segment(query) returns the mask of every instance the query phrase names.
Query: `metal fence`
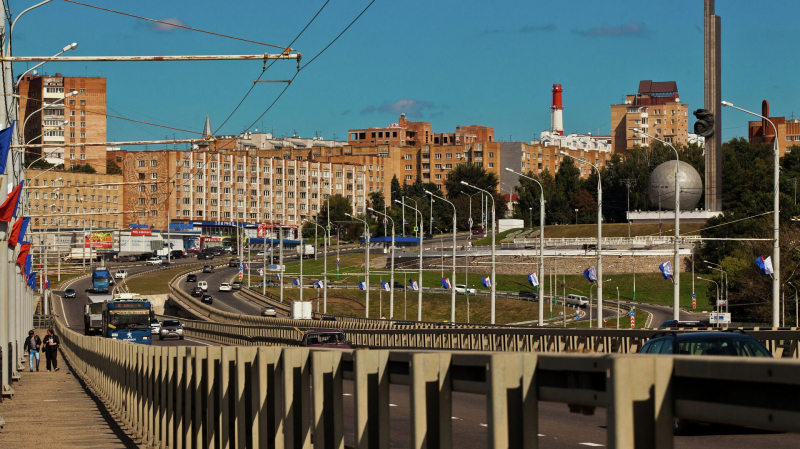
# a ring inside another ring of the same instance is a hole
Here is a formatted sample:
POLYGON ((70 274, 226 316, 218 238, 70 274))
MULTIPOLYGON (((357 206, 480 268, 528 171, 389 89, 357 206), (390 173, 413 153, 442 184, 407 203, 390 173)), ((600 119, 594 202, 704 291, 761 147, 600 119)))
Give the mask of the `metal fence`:
POLYGON ((73 369, 87 381, 108 406, 116 418, 138 434, 145 445, 160 447, 297 447, 344 448, 345 408, 351 407, 356 448, 387 448, 391 437, 389 384, 407 385, 410 398, 408 448, 452 447, 452 392, 462 392, 486 395, 487 443, 490 448, 538 448, 538 402, 545 401, 607 409, 607 445, 611 447, 650 448, 672 448, 672 418, 750 426, 780 431, 800 431, 800 367, 800 362, 788 360, 630 355, 425 352, 374 350, 344 351, 270 347, 162 347, 137 345, 116 340, 85 337, 58 323, 63 350, 73 369), (354 397, 347 398, 342 394, 345 381, 353 381, 354 397))
POLYGON ((46 329, 50 328, 55 327, 56 315, 33 315, 33 323, 34 329, 46 329))

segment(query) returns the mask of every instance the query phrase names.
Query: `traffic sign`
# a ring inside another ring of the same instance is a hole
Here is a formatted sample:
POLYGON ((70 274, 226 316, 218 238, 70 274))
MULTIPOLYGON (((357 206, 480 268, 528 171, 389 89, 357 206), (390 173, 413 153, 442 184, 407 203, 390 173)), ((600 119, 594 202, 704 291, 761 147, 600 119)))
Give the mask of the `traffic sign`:
POLYGON ((632 318, 635 316, 635 310, 631 310, 629 313, 632 318))
POLYGON ((604 323, 607 323, 607 318, 605 318, 603 319, 604 323))
POLYGON ((696 308, 696 300, 694 297, 692 300, 692 309, 695 310, 696 308))
POLYGON ((692 299, 696 299, 696 295, 694 292, 692 295, 692 299))
POLYGON ((635 321, 634 317, 631 317, 631 328, 635 328, 635 321))
POLYGON ((238 274, 238 280, 241 281, 242 281, 243 277, 243 272, 240 270, 238 274))
POLYGON ((330 225, 326 225, 326 230, 329 231, 331 230, 331 226, 330 225))
POLYGON ((413 231, 416 232, 420 231, 419 230, 418 226, 414 226, 414 227, 413 231))
POLYGON ((580 318, 580 314, 578 313, 576 313, 575 318, 577 320, 581 319, 580 318))

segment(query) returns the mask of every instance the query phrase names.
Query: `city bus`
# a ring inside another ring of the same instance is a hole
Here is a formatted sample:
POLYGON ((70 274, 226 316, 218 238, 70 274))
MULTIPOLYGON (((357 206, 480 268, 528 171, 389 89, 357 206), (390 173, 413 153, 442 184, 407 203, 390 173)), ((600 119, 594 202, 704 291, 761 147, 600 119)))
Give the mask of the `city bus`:
POLYGON ((94 269, 91 276, 92 282, 92 288, 93 292, 98 293, 107 293, 109 290, 109 286, 110 272, 104 267, 99 267, 94 269))
POLYGON ((116 339, 141 344, 150 345, 152 340, 150 323, 151 317, 151 302, 133 299, 116 299, 103 303, 102 315, 102 337, 116 339))

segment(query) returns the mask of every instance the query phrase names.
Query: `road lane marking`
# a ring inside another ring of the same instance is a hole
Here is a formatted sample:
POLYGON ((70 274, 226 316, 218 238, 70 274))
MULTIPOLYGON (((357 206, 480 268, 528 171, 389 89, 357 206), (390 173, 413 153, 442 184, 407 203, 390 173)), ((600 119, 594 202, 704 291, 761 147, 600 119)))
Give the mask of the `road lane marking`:
POLYGON ((202 341, 186 337, 185 338, 184 336, 185 340, 191 341, 202 344, 206 346, 214 346, 214 344, 207 343, 202 341))
POLYGON ((578 444, 592 447, 601 447, 605 446, 603 444, 591 443, 586 442, 584 443, 580 443, 578 444))
POLYGON ((70 325, 68 321, 67 314, 66 314, 63 302, 63 299, 61 295, 56 295, 59 297, 59 301, 61 305, 61 311, 63 315, 65 322, 68 328, 70 327, 70 325))

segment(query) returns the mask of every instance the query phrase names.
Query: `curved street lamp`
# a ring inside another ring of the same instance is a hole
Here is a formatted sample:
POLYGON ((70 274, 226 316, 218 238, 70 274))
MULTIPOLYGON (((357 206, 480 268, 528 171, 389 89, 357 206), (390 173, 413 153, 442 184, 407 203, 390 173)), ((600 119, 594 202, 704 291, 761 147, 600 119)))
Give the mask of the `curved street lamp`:
POLYGON ((448 203, 453 207, 453 222, 452 224, 453 228, 452 255, 453 259, 452 272, 452 280, 450 288, 451 290, 451 322, 455 322, 456 296, 455 288, 456 284, 456 235, 457 231, 456 210, 456 206, 451 202, 440 196, 434 194, 428 190, 424 190, 424 192, 433 198, 435 198, 448 203))

